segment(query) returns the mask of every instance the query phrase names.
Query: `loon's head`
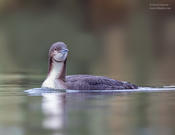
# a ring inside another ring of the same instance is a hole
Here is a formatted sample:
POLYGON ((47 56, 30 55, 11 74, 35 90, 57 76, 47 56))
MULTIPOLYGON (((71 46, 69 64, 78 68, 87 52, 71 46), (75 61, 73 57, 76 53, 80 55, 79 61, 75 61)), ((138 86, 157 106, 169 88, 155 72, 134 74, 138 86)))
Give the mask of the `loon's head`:
POLYGON ((55 43, 50 47, 49 52, 49 60, 52 62, 62 62, 66 61, 68 53, 67 45, 63 42, 57 42, 55 43))

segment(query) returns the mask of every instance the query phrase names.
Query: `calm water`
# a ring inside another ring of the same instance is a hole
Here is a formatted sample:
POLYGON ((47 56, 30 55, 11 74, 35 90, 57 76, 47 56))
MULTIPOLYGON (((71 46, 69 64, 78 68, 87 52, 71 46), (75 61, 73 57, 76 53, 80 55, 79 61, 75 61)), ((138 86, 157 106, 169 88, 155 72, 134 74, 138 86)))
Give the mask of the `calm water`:
POLYGON ((123 135, 173 135, 175 134, 175 91, 145 92, 123 92, 118 93, 114 92, 108 93, 67 93, 63 92, 57 93, 44 93, 37 96, 24 94, 24 90, 39 87, 44 77, 44 75, 21 73, 0 74, 0 135, 90 135, 88 134, 97 135, 114 135, 118 134, 123 135))

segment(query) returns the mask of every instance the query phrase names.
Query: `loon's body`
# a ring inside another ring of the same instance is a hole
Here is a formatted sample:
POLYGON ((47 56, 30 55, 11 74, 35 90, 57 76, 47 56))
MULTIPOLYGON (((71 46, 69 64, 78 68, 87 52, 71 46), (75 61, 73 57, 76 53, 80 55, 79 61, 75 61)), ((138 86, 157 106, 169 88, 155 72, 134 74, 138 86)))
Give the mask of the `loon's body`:
POLYGON ((118 81, 107 77, 101 76, 84 75, 73 75, 69 76, 66 76, 66 80, 65 82, 68 89, 83 90, 106 90, 123 89, 133 89, 137 88, 137 86, 133 84, 126 82, 122 81, 118 81))
POLYGON ((55 42, 51 47, 49 51, 49 72, 47 77, 45 81, 43 82, 42 87, 45 87, 55 89, 64 89, 83 90, 104 90, 131 89, 135 89, 139 88, 135 85, 127 82, 122 81, 118 81, 107 77, 102 76, 82 75, 74 75, 66 76, 66 64, 68 52, 67 46, 62 42, 55 42))

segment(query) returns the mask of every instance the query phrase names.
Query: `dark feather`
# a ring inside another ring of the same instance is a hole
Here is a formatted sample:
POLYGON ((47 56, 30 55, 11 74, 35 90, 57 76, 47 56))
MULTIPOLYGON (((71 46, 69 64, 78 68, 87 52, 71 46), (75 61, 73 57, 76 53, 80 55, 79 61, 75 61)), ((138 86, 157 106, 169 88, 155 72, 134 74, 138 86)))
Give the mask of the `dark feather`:
POLYGON ((83 75, 72 75, 70 76, 66 76, 66 87, 67 85, 68 89, 81 90, 106 90, 123 89, 134 89, 138 88, 137 86, 128 82, 119 81, 102 76, 83 75))

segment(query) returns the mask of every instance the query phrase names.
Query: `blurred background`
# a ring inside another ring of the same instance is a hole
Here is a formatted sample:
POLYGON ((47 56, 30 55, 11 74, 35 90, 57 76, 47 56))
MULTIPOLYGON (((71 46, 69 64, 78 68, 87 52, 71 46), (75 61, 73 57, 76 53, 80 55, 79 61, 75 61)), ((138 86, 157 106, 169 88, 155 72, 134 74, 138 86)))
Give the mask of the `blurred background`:
POLYGON ((69 55, 67 69, 67 74, 84 74, 105 75, 116 79, 129 81, 141 85, 152 85, 156 86, 163 85, 169 85, 174 84, 175 76, 175 37, 174 39, 175 31, 175 1, 173 0, 89 0, 0 0, 0 74, 19 72, 25 74, 35 73, 36 74, 41 74, 45 77, 47 73, 47 64, 48 50, 51 44, 57 41, 64 41, 68 46, 69 50, 69 55))
POLYGON ((91 134, 100 135, 116 135, 116 133, 123 135, 138 135, 142 134, 147 135, 175 135, 175 95, 174 91, 155 92, 121 93, 59 93, 47 94, 40 96, 26 96, 23 90, 40 87, 47 74, 48 66, 48 50, 53 43, 59 41, 63 41, 68 45, 69 51, 67 66, 67 74, 88 74, 108 76, 115 79, 129 81, 140 86, 152 86, 175 85, 175 18, 175 0, 0 0, 0 135, 67 135, 87 135, 91 134))

